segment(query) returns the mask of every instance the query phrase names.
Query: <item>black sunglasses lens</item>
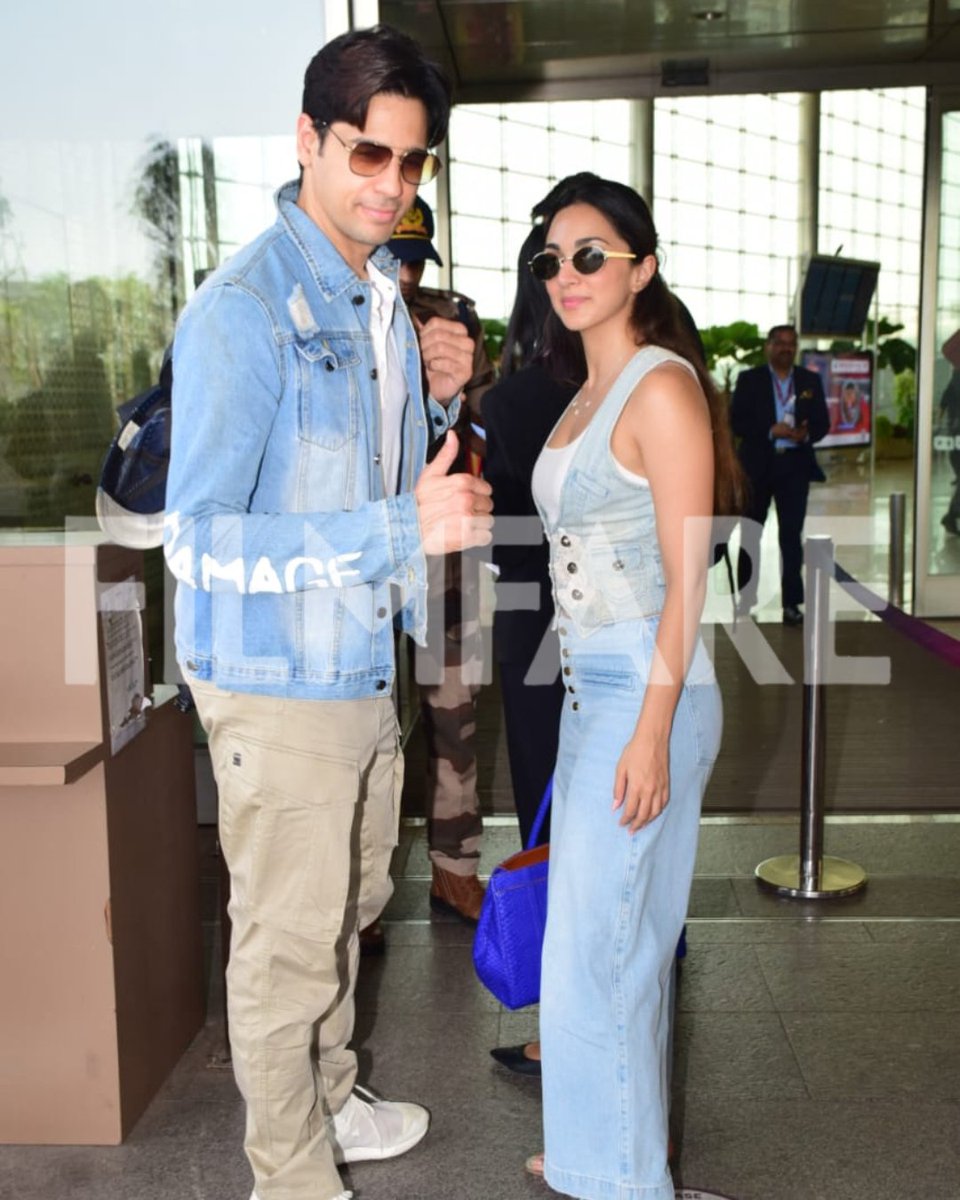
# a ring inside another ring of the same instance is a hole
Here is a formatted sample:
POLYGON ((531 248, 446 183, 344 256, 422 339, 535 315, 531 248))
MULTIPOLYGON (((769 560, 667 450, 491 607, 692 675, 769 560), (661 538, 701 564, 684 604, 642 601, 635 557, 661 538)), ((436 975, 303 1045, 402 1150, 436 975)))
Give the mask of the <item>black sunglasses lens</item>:
POLYGON ((583 246, 575 252, 571 260, 576 270, 582 275, 589 275, 598 272, 606 260, 606 255, 601 248, 594 246, 583 246))
POLYGON ((387 147, 371 142, 358 142, 353 149, 350 156, 350 165, 354 173, 365 176, 371 176, 377 174, 386 167, 392 156, 392 151, 387 147))
POLYGON ((544 282, 555 277, 559 273, 560 261, 558 255, 548 252, 540 252, 534 256, 530 262, 530 267, 533 274, 537 279, 544 282))

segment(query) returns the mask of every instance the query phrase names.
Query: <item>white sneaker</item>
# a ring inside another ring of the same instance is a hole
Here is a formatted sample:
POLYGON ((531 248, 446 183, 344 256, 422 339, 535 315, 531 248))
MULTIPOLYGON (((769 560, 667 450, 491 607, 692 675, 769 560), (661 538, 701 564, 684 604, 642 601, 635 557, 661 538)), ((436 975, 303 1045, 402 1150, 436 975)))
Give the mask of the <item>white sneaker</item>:
MULTIPOLYGON (((337 1196, 332 1199, 334 1200, 353 1200, 354 1194, 352 1191, 347 1190, 342 1192, 337 1196)), ((255 1189, 251 1194, 250 1200, 259 1200, 255 1189)))
POLYGON ((331 1139, 333 1143, 335 1161, 339 1163, 389 1159, 407 1152, 423 1139, 428 1129, 430 1117, 428 1110, 417 1104, 382 1100, 374 1093, 363 1087, 356 1086, 343 1107, 332 1119, 331 1139))

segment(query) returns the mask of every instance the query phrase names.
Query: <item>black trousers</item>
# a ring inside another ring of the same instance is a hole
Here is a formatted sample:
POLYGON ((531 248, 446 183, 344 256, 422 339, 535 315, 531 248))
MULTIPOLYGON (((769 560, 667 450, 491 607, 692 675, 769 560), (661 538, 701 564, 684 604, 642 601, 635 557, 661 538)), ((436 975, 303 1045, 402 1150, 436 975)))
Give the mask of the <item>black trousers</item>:
POLYGON ((797 451, 788 450, 776 455, 769 471, 761 478, 750 478, 750 499, 744 516, 757 524, 742 523, 741 528, 741 548, 738 561, 738 591, 742 599, 751 604, 755 602, 759 580, 761 528, 764 524, 772 501, 776 507, 779 529, 779 542, 781 557, 781 594, 783 607, 800 605, 804 599, 802 534, 809 490, 809 464, 806 456, 797 451))
MULTIPOLYGON (((524 682, 530 663, 522 660, 512 660, 499 663, 501 691, 512 785, 522 841, 526 847, 539 804, 554 769, 557 754, 560 720, 565 692, 559 676, 550 683, 528 684, 524 682)), ((537 842, 541 844, 549 840, 549 815, 537 842)))
POLYGON ((954 450, 949 453, 949 460, 951 468, 954 472, 953 491, 947 511, 947 514, 956 520, 960 520, 960 451, 954 450))

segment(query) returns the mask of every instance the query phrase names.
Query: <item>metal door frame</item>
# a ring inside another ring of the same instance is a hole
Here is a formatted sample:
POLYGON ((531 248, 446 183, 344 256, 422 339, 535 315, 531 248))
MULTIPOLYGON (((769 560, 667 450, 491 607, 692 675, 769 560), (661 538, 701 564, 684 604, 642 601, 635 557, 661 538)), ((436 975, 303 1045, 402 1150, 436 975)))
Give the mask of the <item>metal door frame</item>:
POLYGON ((930 514, 932 470, 932 433, 938 398, 935 392, 935 368, 939 351, 937 336, 937 308, 939 277, 940 205, 942 175, 942 124, 945 113, 960 112, 960 89, 931 89, 928 95, 928 109, 924 193, 918 386, 917 397, 915 498, 914 513, 913 610, 915 614, 928 617, 960 617, 960 575, 932 575, 928 569, 931 540, 930 514))

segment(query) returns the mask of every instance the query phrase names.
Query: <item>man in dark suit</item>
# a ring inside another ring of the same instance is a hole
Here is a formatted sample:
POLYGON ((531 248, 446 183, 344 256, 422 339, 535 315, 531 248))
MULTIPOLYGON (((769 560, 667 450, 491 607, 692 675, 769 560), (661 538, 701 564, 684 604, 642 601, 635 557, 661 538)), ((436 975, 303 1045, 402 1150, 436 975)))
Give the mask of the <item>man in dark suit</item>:
POLYGON ((803 578, 802 534, 810 480, 824 480, 812 447, 829 431, 829 416, 820 376, 795 364, 798 346, 797 330, 791 325, 778 325, 770 329, 765 345, 767 365, 746 370, 738 377, 732 402, 731 423, 734 434, 740 438, 739 456, 749 483, 750 494, 741 529, 741 547, 738 565, 738 611, 745 615, 756 601, 760 559, 760 538, 771 500, 776 504, 779 529, 783 622, 788 625, 802 624, 803 578))

